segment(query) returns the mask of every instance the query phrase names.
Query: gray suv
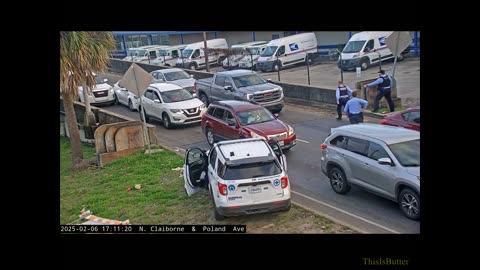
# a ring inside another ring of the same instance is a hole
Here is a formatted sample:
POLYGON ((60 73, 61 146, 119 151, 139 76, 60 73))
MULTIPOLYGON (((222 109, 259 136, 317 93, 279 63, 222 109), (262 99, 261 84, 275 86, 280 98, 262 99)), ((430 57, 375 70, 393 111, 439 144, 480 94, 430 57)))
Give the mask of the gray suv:
POLYGON ((420 132, 403 128, 373 124, 363 123, 354 125, 348 125, 336 128, 332 128, 331 133, 320 147, 322 151, 321 162, 322 172, 329 177, 332 188, 337 194, 346 194, 350 189, 354 185, 399 203, 400 210, 410 219, 419 220, 420 216, 420 132))

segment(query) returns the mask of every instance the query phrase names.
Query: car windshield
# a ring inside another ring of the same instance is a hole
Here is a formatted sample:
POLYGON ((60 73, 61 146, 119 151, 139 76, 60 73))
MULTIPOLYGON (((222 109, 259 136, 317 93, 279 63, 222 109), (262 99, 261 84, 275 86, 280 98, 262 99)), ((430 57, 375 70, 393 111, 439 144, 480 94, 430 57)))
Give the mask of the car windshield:
POLYGON ((168 52, 170 51, 166 50, 159 50, 159 56, 168 56, 168 52))
POLYGON ((248 54, 256 55, 260 54, 260 48, 258 47, 250 47, 252 48, 247 48, 248 54))
POLYGON ((193 51, 192 49, 186 49, 182 51, 182 56, 185 58, 189 58, 193 51))
POLYGON ((164 92, 161 92, 161 97, 162 95, 163 102, 167 103, 171 103, 183 101, 192 99, 194 98, 190 92, 184 89, 181 89, 177 90, 168 91, 164 92))
POLYGON ((137 49, 129 49, 127 53, 127 56, 132 56, 136 55, 137 49))
POLYGON ((102 84, 104 83, 104 79, 98 75, 93 76, 95 77, 95 83, 98 84, 102 84))
POLYGON ((267 46, 265 50, 261 55, 261 56, 266 57, 272 56, 275 52, 277 50, 278 46, 268 46, 268 48, 267 46))
POLYGON ((170 72, 162 74, 165 76, 165 77, 167 81, 174 81, 176 80, 187 79, 191 77, 184 71, 176 71, 174 72, 170 72))
POLYGON ((390 149, 393 153, 402 166, 420 166, 420 139, 409 141, 389 145, 390 149))
POLYGON ((266 82, 263 78, 254 73, 246 75, 244 75, 232 78, 237 89, 238 88, 246 87, 250 86, 262 84, 265 84, 266 82))
POLYGON ((359 52, 363 47, 366 41, 364 40, 360 40, 362 41, 352 41, 348 42, 344 49, 343 48, 343 53, 352 53, 359 52))
POLYGON ((135 54, 135 56, 140 56, 141 57, 145 56, 147 51, 145 50, 137 50, 135 54))
POLYGON ((234 180, 255 178, 259 177, 268 176, 272 176, 281 174, 281 169, 277 163, 273 161, 269 161, 267 162, 263 162, 251 163, 234 166, 227 165, 223 174, 222 179, 227 180, 234 180))
POLYGON ((266 109, 262 107, 252 110, 236 112, 236 114, 242 126, 266 122, 275 120, 274 116, 266 109))

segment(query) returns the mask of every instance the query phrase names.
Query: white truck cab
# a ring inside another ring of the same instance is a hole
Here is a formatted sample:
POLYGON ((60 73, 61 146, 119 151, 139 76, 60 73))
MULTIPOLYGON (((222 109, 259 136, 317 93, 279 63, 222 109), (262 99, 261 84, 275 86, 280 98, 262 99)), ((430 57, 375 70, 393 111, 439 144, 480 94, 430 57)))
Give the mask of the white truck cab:
POLYGON ((175 66, 175 65, 177 61, 180 57, 181 51, 186 48, 187 44, 182 44, 184 45, 179 45, 171 46, 159 49, 157 54, 157 58, 152 61, 151 60, 151 64, 163 66, 175 66))
POLYGON ((201 188, 207 188, 212 198, 214 207, 214 216, 216 220, 221 220, 228 216, 233 216, 284 210, 289 211, 291 204, 291 196, 289 179, 287 173, 287 163, 280 147, 276 141, 266 141, 260 138, 251 138, 217 142, 208 152, 196 147, 187 149, 185 156, 184 172, 185 190, 189 196, 195 193, 201 188))
MULTIPOLYGON (((359 66, 362 70, 366 70, 370 66, 386 60, 393 59, 394 55, 386 45, 386 38, 391 35, 394 31, 385 31, 383 32, 360 32, 353 35, 349 40, 342 51, 338 61, 338 67, 344 70, 354 69, 359 66)), ((403 53, 398 56, 397 60, 402 61, 404 57, 403 53)))
MULTIPOLYGON (((182 68, 186 68, 194 70, 206 67, 204 45, 204 41, 201 42, 193 43, 186 46, 182 53, 181 57, 176 62, 176 67, 182 68)), ((228 44, 226 40, 222 38, 217 39, 207 40, 207 47, 214 49, 228 49, 228 44)), ((212 51, 208 56, 209 64, 221 64, 225 56, 225 53, 216 53, 212 51)))
POLYGON ((314 33, 302 33, 273 40, 268 43, 267 47, 261 55, 257 63, 257 68, 262 71, 277 71, 283 67, 305 62, 306 63, 308 53, 317 53, 317 40, 314 33))
POLYGON ((135 62, 145 63, 149 63, 158 57, 158 51, 161 49, 169 47, 165 45, 157 45, 149 48, 137 50, 136 54, 133 60, 135 62))
MULTIPOLYGON (((95 80, 95 86, 87 92, 88 99, 90 104, 94 105, 105 104, 112 104, 116 103, 116 96, 113 87, 106 83, 108 80, 101 77, 100 75, 93 73, 95 80)), ((78 86, 79 101, 83 103, 85 102, 83 92, 84 90, 82 86, 78 86)))
POLYGON ((267 42, 265 41, 252 41, 254 42, 250 42, 238 44, 231 46, 231 50, 235 52, 237 54, 233 54, 225 58, 222 63, 224 69, 234 69, 239 67, 239 63, 245 56, 250 55, 245 51, 244 50, 246 49, 253 46, 258 45, 264 45, 264 43, 266 47, 267 42))

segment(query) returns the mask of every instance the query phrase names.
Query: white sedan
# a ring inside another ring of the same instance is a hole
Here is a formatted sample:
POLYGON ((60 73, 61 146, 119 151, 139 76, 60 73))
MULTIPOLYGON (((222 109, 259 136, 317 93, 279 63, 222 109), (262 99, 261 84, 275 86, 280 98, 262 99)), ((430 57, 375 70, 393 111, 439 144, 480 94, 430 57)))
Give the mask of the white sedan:
POLYGON ((114 84, 114 90, 116 95, 117 101, 117 103, 122 104, 128 106, 131 111, 139 110, 138 109, 140 101, 138 97, 134 94, 122 86, 120 85, 120 81, 118 81, 118 82, 114 84))

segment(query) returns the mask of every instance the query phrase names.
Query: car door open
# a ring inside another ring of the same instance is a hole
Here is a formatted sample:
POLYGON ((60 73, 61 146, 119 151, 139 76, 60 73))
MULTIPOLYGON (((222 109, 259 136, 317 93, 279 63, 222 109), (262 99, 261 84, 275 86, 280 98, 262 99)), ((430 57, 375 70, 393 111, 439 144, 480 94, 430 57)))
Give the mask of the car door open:
POLYGON ((199 188, 205 185, 206 175, 206 171, 208 164, 207 156, 206 152, 197 147, 187 149, 185 156, 185 161, 183 173, 185 184, 185 190, 188 196, 198 192, 199 188))
POLYGON ((268 142, 270 146, 274 152, 277 158, 283 167, 285 171, 286 173, 287 171, 287 163, 285 155, 284 155, 278 142, 274 140, 269 140, 268 142))

